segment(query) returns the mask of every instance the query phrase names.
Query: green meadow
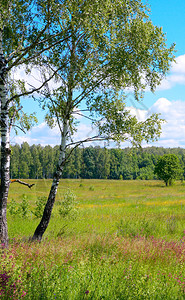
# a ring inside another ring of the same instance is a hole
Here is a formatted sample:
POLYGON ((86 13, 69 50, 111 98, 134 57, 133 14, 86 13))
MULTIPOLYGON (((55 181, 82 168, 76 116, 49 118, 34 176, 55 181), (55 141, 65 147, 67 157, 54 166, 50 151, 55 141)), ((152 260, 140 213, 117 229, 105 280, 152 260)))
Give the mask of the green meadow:
POLYGON ((185 185, 181 182, 176 182, 172 187, 166 187, 162 181, 85 180, 71 180, 65 179, 60 182, 52 217, 48 228, 41 243, 34 243, 29 241, 40 219, 34 214, 38 201, 47 196, 50 190, 51 180, 28 180, 29 183, 36 183, 31 190, 17 183, 11 183, 8 204, 9 248, 1 250, 0 292, 2 299, 110 299, 185 299, 185 185), (73 192, 76 197, 75 205, 67 216, 60 214, 64 196, 67 191, 73 192))

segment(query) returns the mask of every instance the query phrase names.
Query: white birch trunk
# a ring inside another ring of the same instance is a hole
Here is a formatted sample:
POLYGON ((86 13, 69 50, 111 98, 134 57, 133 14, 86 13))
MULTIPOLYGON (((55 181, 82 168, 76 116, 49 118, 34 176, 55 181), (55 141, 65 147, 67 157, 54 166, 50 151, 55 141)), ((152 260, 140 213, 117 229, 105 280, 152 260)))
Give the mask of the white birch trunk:
POLYGON ((69 122, 68 120, 64 120, 63 126, 63 130, 61 139, 60 152, 58 164, 57 169, 57 171, 55 172, 49 196, 44 210, 42 218, 33 235, 32 240, 37 240, 41 241, 42 237, 48 226, 50 219, 52 211, 52 210, 55 200, 58 187, 60 178, 62 174, 63 168, 65 163, 66 151, 66 146, 68 133, 69 127, 69 122))
POLYGON ((6 218, 7 208, 7 203, 9 188, 10 180, 9 176, 10 168, 10 153, 11 153, 9 141, 9 119, 8 112, 9 108, 7 96, 6 81, 6 61, 3 54, 2 47, 1 38, 2 30, 0 33, 0 110, 1 116, 0 115, 1 138, 1 175, 0 198, 0 242, 6 247, 8 243, 7 216, 6 218))
MULTIPOLYGON (((63 168, 65 164, 66 152, 66 147, 69 130, 70 111, 72 106, 74 78, 75 55, 75 41, 73 29, 72 30, 72 46, 71 51, 70 64, 68 78, 68 94, 65 113, 65 117, 63 117, 63 127, 61 140, 60 153, 59 160, 56 173, 54 175, 53 182, 51 187, 50 192, 44 211, 41 221, 36 229, 34 234, 32 238, 32 240, 37 240, 41 241, 43 235, 49 223, 52 211, 52 210, 55 200, 58 187, 60 178, 62 174, 63 168)), ((58 122, 59 122, 58 116, 57 118, 58 122)))

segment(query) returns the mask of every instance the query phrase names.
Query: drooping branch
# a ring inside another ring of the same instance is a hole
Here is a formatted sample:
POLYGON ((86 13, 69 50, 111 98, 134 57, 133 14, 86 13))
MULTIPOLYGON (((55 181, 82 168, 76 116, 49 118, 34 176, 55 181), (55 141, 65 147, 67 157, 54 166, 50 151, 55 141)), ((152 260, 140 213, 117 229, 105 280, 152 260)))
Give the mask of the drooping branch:
POLYGON ((96 121, 96 119, 91 118, 79 112, 74 111, 73 114, 75 114, 83 117, 86 118, 91 121, 96 121))
POLYGON ((86 138, 86 139, 80 141, 74 142, 69 143, 66 147, 66 148, 71 146, 75 145, 75 147, 77 147, 84 143, 98 141, 103 141, 107 139, 107 137, 105 136, 101 136, 97 135, 95 136, 86 138))
POLYGON ((61 66, 56 70, 55 71, 46 81, 44 81, 38 88, 34 88, 30 91, 28 91, 21 93, 22 94, 12 96, 8 101, 9 103, 13 100, 17 98, 30 95, 34 93, 35 92, 37 92, 43 88, 57 73, 60 69, 64 67, 65 66, 61 66))
MULTIPOLYGON (((13 125, 15 117, 16 117, 16 113, 22 109, 24 107, 22 106, 17 109, 14 107, 14 111, 12 117, 10 118, 9 129, 9 133, 11 130, 12 126, 15 126, 15 125, 13 125)), ((18 127, 20 130, 20 127, 16 125, 17 128, 18 127)), ((25 134, 24 130, 23 131, 25 134)))
POLYGON ((106 138, 105 137, 95 136, 94 137, 88 138, 81 141, 75 142, 69 143, 71 144, 66 145, 66 149, 70 146, 74 145, 74 147, 70 149, 70 152, 66 155, 65 159, 64 159, 59 167, 60 168, 65 166, 65 165, 68 161, 73 151, 77 148, 84 143, 88 142, 97 141, 104 141, 106 138))
POLYGON ((32 186, 36 185, 34 184, 29 184, 18 179, 11 179, 10 182, 11 183, 17 182, 23 185, 25 185, 29 187, 31 190, 32 186))

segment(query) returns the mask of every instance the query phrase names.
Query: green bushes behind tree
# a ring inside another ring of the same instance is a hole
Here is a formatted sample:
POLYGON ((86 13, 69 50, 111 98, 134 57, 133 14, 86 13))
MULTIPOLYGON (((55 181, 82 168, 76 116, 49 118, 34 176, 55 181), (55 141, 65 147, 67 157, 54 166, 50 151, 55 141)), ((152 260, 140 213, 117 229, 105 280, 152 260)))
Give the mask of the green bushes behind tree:
MULTIPOLYGON (((73 178, 96 179, 114 179, 133 180, 137 179, 144 180, 148 180, 157 179, 157 175, 154 172, 155 166, 159 158, 165 154, 174 154, 178 156, 183 171, 182 178, 185 176, 185 149, 179 148, 173 148, 151 147, 140 149, 135 149, 129 148, 119 149, 115 148, 111 149, 90 146, 86 148, 78 148, 73 151, 71 156, 64 169, 63 178, 73 178)), ((12 147, 11 164, 10 173, 12 178, 28 178, 32 179, 47 178, 52 178, 53 174, 55 171, 59 153, 59 146, 52 147, 48 146, 35 145, 29 146, 29 144, 25 142, 20 146, 17 144, 12 147)))

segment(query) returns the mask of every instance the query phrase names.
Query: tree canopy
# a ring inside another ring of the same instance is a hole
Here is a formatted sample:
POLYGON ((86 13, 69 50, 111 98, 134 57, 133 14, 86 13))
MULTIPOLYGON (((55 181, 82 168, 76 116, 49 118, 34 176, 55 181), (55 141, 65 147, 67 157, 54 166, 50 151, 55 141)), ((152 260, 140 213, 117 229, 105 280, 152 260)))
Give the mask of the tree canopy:
MULTIPOLYGON (((168 149, 160 147, 134 148, 126 148, 122 149, 116 148, 102 148, 98 146, 90 147, 78 147, 73 151, 63 169, 62 178, 101 179, 116 179, 133 180, 137 179, 144 180, 153 180, 158 178, 157 174, 154 174, 155 166, 159 158, 166 154, 175 154, 179 159, 181 168, 185 170, 185 149, 179 148, 168 148, 168 149)), ((35 145, 29 146, 26 142, 19 146, 18 144, 11 146, 12 152, 10 170, 11 179, 23 178, 36 179, 43 179, 41 178, 51 179, 56 170, 60 150, 60 146, 47 146, 35 145)), ((181 178, 179 179, 185 179, 185 171, 181 178)), ((71 150, 67 149, 67 154, 71 150)))
POLYGON ((164 180, 166 186, 171 185, 172 185, 173 180, 179 178, 182 173, 183 173, 182 168, 180 164, 179 158, 174 154, 165 154, 161 157, 160 157, 156 164, 154 172, 157 174, 160 179, 164 180))
POLYGON ((174 45, 167 49, 166 40, 161 28, 153 25, 149 18, 148 8, 139 0, 132 1, 118 0, 113 2, 109 0, 103 1, 65 1, 64 5, 56 1, 58 5, 56 9, 58 24, 57 30, 62 32, 65 39, 66 31, 69 37, 66 43, 59 44, 51 51, 49 56, 42 61, 42 65, 50 70, 54 69, 58 70, 56 78, 58 86, 55 90, 46 86, 44 94, 46 100, 42 106, 50 108, 46 119, 51 126, 56 119, 61 130, 64 123, 69 122, 68 136, 72 136, 76 118, 80 115, 90 119, 98 131, 96 137, 87 137, 94 138, 121 140, 130 139, 140 145, 143 139, 149 141, 158 138, 161 131, 160 122, 157 115, 152 115, 144 122, 138 122, 137 117, 131 116, 126 107, 126 94, 125 89, 132 89, 137 100, 142 98, 144 90, 149 87, 153 92, 169 69, 173 57, 174 45))

